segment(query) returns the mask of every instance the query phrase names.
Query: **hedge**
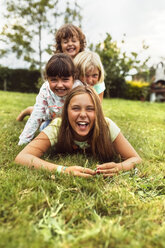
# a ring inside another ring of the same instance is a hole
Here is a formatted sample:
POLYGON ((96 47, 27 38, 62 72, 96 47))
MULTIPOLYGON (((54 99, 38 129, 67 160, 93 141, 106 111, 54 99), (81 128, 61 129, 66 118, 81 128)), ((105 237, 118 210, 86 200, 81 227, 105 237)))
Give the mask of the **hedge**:
POLYGON ((12 69, 5 67, 0 67, 0 90, 15 91, 20 92, 33 93, 37 93, 38 91, 38 86, 37 88, 38 81, 40 78, 40 72, 37 70, 29 71, 31 70, 25 69, 12 69))

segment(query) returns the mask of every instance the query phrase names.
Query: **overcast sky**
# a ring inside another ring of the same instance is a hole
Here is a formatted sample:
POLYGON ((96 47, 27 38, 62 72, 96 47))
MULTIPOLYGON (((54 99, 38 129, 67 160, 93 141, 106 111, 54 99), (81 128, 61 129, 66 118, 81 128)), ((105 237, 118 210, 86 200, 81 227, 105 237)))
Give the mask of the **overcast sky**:
POLYGON ((106 32, 110 33, 113 39, 119 43, 119 46, 124 34, 126 34, 125 43, 123 49, 128 52, 132 51, 137 52, 141 52, 142 45, 142 41, 145 41, 145 44, 149 46, 149 49, 140 56, 144 57, 151 56, 151 60, 150 64, 159 62, 161 60, 161 56, 165 58, 165 0, 96 0, 81 0, 81 6, 83 6, 83 30, 87 37, 90 42, 98 41, 102 41, 105 37, 106 32))
MULTIPOLYGON (((160 61, 161 61, 161 57, 165 57, 165 0, 76 0, 82 8, 82 14, 83 18, 82 27, 83 31, 86 35, 88 44, 102 42, 106 36, 106 32, 110 33, 114 42, 115 40, 120 48, 121 44, 120 43, 123 37, 123 34, 126 34, 125 43, 122 48, 124 50, 129 54, 130 51, 137 52, 141 52, 142 48, 142 41, 145 41, 145 44, 149 46, 149 49, 141 55, 142 59, 148 57, 146 56, 151 56, 150 66, 151 65, 160 61)), ((0 21, 0 26, 2 25, 2 21, 0 21)), ((2 64, 2 60, 0 60, 0 64, 2 64)))

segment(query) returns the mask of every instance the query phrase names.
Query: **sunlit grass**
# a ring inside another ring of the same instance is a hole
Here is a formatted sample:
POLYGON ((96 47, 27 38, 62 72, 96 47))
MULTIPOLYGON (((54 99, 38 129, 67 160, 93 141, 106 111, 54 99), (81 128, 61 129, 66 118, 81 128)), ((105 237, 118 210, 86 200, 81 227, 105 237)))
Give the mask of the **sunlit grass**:
MULTIPOLYGON (((77 248, 81 247, 96 248, 108 247, 121 248, 125 247, 136 248, 165 247, 165 150, 165 104, 134 101, 130 101, 119 99, 104 99, 103 103, 103 107, 105 115, 111 118, 121 129, 124 134, 136 149, 143 159, 143 163, 138 166, 138 171, 132 171, 120 174, 114 178, 104 179, 100 176, 88 179, 56 175, 53 181, 49 172, 42 170, 31 170, 25 167, 14 164, 13 160, 22 147, 17 146, 19 136, 27 120, 19 123, 15 120, 20 111, 27 106, 34 105, 36 94, 25 94, 0 91, 0 106, 0 208, 0 247, 24 248, 34 247, 38 248, 47 247, 77 248)), ((97 162, 91 158, 84 157, 83 155, 76 155, 70 156, 68 155, 64 157, 59 156, 54 158, 55 163, 70 165, 82 165, 86 163, 90 167, 94 168, 97 162)))

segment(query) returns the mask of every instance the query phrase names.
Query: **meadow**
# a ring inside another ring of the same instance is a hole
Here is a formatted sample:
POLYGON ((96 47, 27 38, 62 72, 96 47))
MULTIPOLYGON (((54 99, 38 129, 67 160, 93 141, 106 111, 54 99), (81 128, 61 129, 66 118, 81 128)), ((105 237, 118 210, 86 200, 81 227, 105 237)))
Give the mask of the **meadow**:
MULTIPOLYGON (((116 99, 104 99, 103 103, 103 107, 105 115, 111 118, 121 129, 123 133, 134 147, 143 159, 143 163, 138 166, 136 170, 121 173, 112 178, 104 178, 99 175, 89 179, 82 178, 63 175, 55 175, 55 179, 52 179, 51 174, 46 171, 29 169, 23 166, 18 165, 13 162, 15 157, 22 148, 17 145, 19 136, 26 122, 27 118, 22 122, 17 122, 16 117, 23 108, 34 104, 36 95, 13 92, 5 92, 1 91, 0 94, 0 248, 94 248, 138 248, 165 247, 165 103, 154 103, 116 99)), ((56 163, 68 165, 82 165, 86 164, 90 167, 94 168, 97 162, 91 157, 86 157, 82 155, 64 156, 66 157, 58 156, 51 158, 46 154, 45 159, 52 160, 56 163)))

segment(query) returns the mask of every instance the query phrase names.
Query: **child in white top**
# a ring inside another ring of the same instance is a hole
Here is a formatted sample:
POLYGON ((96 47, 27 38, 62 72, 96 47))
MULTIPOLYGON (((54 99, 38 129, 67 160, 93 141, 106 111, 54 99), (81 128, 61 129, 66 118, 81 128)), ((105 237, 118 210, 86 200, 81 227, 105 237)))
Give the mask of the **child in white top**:
POLYGON ((40 126, 45 120, 44 126, 41 127, 41 130, 48 125, 51 120, 61 115, 62 109, 64 102, 66 96, 71 89, 71 88, 82 84, 79 80, 74 82, 75 76, 75 68, 71 57, 65 54, 60 53, 52 56, 46 65, 45 74, 46 82, 42 86, 39 93, 36 98, 36 102, 34 106, 33 110, 26 124, 24 129, 19 138, 20 139, 18 145, 22 145, 30 142, 33 138, 35 133, 40 126))

